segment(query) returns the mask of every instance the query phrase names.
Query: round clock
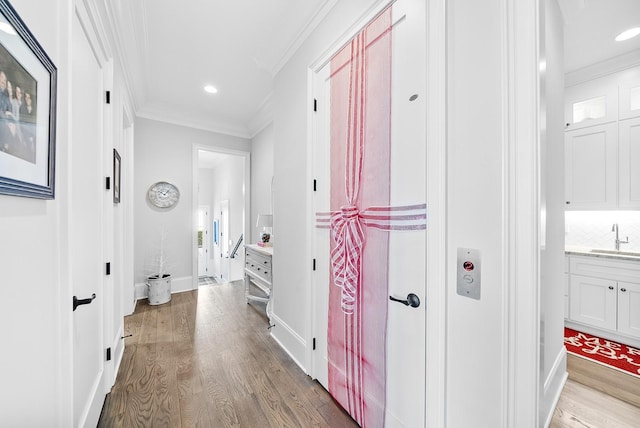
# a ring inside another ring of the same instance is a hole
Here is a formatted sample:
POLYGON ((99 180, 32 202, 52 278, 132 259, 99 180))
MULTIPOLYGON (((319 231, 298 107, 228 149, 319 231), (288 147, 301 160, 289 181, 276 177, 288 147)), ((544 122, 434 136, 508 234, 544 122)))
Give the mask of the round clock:
POLYGON ((168 208, 174 205, 179 201, 180 193, 176 186, 167 182, 161 181, 154 184, 149 188, 147 196, 150 202, 154 205, 161 208, 168 208))

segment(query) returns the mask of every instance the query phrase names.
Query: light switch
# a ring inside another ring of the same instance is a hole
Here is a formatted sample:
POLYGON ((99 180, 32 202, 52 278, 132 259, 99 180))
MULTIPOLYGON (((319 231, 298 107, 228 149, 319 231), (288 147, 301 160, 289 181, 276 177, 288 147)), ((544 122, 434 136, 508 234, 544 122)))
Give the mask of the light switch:
POLYGON ((480 251, 476 249, 462 248, 457 248, 457 293, 462 296, 469 297, 480 301, 481 289, 481 258, 480 251))

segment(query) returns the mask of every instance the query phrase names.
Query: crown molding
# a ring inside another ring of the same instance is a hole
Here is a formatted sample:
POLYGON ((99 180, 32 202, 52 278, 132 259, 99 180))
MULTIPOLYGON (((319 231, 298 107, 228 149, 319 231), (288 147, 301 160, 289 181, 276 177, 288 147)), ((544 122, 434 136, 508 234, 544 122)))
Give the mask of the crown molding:
POLYGON ((577 70, 569 72, 565 74, 565 87, 571 86, 608 75, 631 68, 638 66, 640 66, 640 50, 636 50, 629 53, 617 56, 577 70))
POLYGON ((339 0, 327 0, 302 27, 303 28, 294 38, 293 42, 289 45, 280 59, 269 71, 272 77, 276 75, 291 58, 304 42, 312 33, 337 3, 339 0))
POLYGON ((166 111, 161 108, 150 108, 146 106, 136 112, 136 117, 143 118, 166 123, 189 128, 195 129, 246 139, 250 139, 251 135, 248 129, 219 122, 195 120, 191 119, 176 117, 175 111, 166 111))
POLYGON ((252 139, 273 122, 274 118, 273 105, 273 92, 271 92, 265 98, 258 107, 255 114, 250 121, 248 126, 249 130, 250 137, 252 139))

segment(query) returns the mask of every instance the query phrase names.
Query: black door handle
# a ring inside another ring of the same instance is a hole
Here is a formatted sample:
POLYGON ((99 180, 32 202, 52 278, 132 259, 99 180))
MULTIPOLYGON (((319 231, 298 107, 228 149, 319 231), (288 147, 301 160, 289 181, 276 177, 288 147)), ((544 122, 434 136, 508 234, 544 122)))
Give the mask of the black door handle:
POLYGON ((73 296, 73 311, 75 311, 78 306, 83 305, 90 304, 96 298, 96 294, 94 292, 90 298, 82 299, 78 299, 77 296, 73 296))
POLYGON ((389 300, 397 302, 404 304, 406 306, 410 306, 416 308, 420 306, 420 300, 418 296, 416 294, 410 293, 409 295, 408 293, 406 300, 403 300, 392 297, 394 296, 389 296, 389 300))

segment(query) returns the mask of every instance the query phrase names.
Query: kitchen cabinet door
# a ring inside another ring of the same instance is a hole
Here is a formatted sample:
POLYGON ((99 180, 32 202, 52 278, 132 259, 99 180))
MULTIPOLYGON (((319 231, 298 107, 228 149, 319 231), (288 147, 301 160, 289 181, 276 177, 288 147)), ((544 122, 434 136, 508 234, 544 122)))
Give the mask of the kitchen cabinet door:
POLYGON ((618 84, 614 77, 609 76, 601 79, 597 79, 576 85, 567 87, 565 91, 565 122, 566 130, 573 130, 602 124, 618 120, 618 84))
POLYGON ((619 189, 618 204, 619 208, 630 209, 640 209, 640 117, 632 119, 622 120, 619 123, 619 158, 618 162, 619 174, 619 189))
POLYGON ((613 209, 617 207, 618 155, 617 150, 618 144, 617 123, 609 123, 571 131, 565 132, 565 186, 566 210, 582 210, 613 209))
POLYGON ((571 274, 570 279, 570 320, 600 328, 615 331, 617 326, 617 285, 616 281, 571 274))
POLYGON ((640 338, 640 284, 622 282, 618 282, 618 332, 624 334, 640 338))

